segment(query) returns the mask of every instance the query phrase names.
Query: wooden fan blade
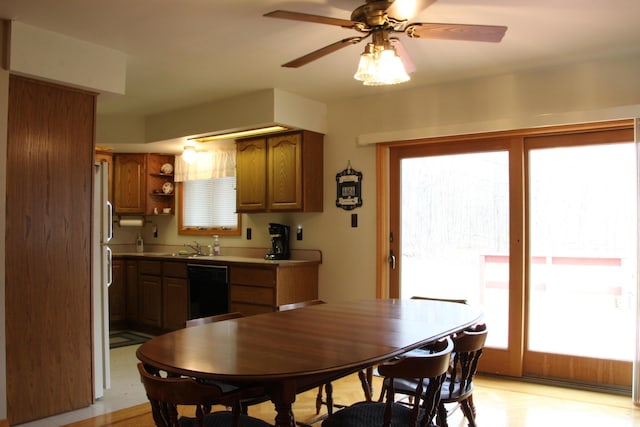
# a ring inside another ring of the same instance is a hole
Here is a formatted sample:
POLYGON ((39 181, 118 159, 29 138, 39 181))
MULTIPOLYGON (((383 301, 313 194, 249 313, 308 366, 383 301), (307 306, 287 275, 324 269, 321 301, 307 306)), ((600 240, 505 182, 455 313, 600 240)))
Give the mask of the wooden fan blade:
POLYGON ((265 14, 262 16, 284 19, 316 23, 332 25, 348 28, 355 28, 359 23, 349 20, 302 13, 289 11, 276 10, 265 14))
POLYGON ((414 18, 417 14, 435 2, 437 0, 395 0, 391 6, 386 11, 387 15, 398 20, 406 20, 414 18))
POLYGON ((452 40, 480 41, 489 42, 500 42, 508 28, 504 26, 458 24, 424 23, 412 23, 405 28, 405 32, 409 37, 416 38, 445 39, 452 40))
POLYGON ((295 68, 305 65, 313 61, 336 51, 340 49, 349 45, 359 43, 363 39, 367 37, 352 37, 344 39, 319 49, 315 51, 291 61, 282 65, 282 67, 295 68))
POLYGON ((406 72, 409 74, 413 73, 416 69, 415 65, 400 40, 396 38, 391 38, 390 41, 395 50, 397 54, 400 58, 402 62, 406 72))

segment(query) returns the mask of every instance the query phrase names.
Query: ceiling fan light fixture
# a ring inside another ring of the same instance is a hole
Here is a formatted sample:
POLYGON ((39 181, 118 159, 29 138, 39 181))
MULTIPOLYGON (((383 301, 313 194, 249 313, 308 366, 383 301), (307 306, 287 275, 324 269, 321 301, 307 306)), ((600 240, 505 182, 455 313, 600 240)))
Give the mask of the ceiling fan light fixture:
POLYGON ((365 51, 361 54, 357 70, 354 75, 354 79, 364 82, 374 79, 375 67, 375 47, 372 43, 368 43, 365 47, 365 51))
POLYGON ((376 46, 375 44, 369 42, 361 56, 358 68, 354 77, 357 80, 362 81, 364 86, 376 86, 396 84, 402 83, 411 80, 394 48, 388 43, 376 46))

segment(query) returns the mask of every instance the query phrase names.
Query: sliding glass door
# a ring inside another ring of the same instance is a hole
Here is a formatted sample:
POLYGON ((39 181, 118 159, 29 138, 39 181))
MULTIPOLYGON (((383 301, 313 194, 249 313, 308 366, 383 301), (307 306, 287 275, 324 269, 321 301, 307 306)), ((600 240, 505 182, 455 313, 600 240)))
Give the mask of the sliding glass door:
POLYGON ((487 345, 503 348, 508 347, 508 274, 509 242, 508 156, 506 151, 443 155, 403 159, 401 163, 402 223, 401 228, 400 297, 423 296, 464 300, 483 307, 486 321, 493 326, 487 345))
POLYGON ((633 142, 602 144, 594 143, 578 136, 567 136, 561 139, 532 138, 527 144, 529 204, 528 292, 527 343, 524 359, 525 373, 538 376, 568 376, 570 380, 594 382, 594 376, 604 381, 622 382, 631 381, 626 378, 635 349, 635 318, 637 278, 637 203, 635 146, 633 142))
POLYGON ((634 353, 637 265, 636 159, 632 123, 591 128, 587 126, 526 134, 482 138, 430 140, 422 144, 389 146, 388 157, 388 246, 388 281, 390 297, 407 298, 416 295, 440 298, 465 299, 482 307, 490 331, 483 362, 485 371, 516 376, 549 377, 571 381, 626 386, 631 385, 631 363, 634 353))

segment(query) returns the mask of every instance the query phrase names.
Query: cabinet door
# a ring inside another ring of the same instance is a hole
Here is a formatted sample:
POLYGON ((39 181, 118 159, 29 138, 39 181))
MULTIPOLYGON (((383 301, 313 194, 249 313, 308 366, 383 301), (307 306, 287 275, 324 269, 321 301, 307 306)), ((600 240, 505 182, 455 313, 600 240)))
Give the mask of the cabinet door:
POLYGON ((185 327, 185 322, 188 318, 188 314, 187 310, 188 306, 188 280, 183 278, 167 277, 163 277, 163 329, 168 330, 177 330, 185 327))
POLYGON ((139 279, 139 319, 140 323, 144 325, 161 328, 162 324, 162 285, 160 276, 153 276, 140 274, 139 279))
POLYGON ((237 212, 258 211, 264 211, 266 208, 266 164, 267 160, 266 145, 266 139, 260 138, 258 139, 246 140, 237 142, 236 146, 237 152, 236 164, 237 172, 237 180, 236 184, 237 192, 237 212))
POLYGON ((135 260, 126 260, 125 265, 126 289, 126 315, 127 323, 135 325, 139 322, 138 291, 138 262, 135 260))
POLYGON ((119 260, 113 260, 112 265, 112 284, 108 287, 109 309, 109 319, 110 327, 114 329, 121 328, 126 318, 126 313, 125 302, 126 284, 123 265, 124 263, 119 260))
POLYGON ((268 144, 268 204, 267 208, 272 211, 281 210, 300 210, 303 208, 302 199, 302 143, 300 133, 270 137, 267 142, 268 144))
POLYGON ((116 154, 114 161, 114 209, 116 214, 144 214, 146 197, 145 190, 145 182, 146 171, 144 154, 116 154))

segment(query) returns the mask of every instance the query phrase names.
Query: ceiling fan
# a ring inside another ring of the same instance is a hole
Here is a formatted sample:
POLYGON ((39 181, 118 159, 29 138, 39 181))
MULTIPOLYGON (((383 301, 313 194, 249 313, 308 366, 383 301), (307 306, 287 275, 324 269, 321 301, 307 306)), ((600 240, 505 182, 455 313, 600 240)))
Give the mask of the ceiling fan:
MULTIPOLYGON (((398 38, 392 35, 399 34, 404 34, 410 38, 424 38, 492 42, 500 42, 508 28, 504 26, 436 23, 408 23, 410 19, 419 11, 434 3, 437 0, 366 0, 366 3, 356 8, 351 14, 350 19, 334 18, 291 11, 277 10, 264 14, 268 17, 332 25, 352 29, 362 34, 346 38, 316 50, 286 63, 282 67, 296 68, 307 64, 347 46, 361 42, 371 36, 372 40, 366 47, 362 57, 388 50, 400 56, 405 68, 414 68, 398 38)), ((358 71, 354 77, 358 78, 358 71)))

